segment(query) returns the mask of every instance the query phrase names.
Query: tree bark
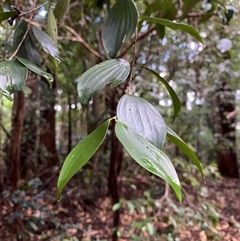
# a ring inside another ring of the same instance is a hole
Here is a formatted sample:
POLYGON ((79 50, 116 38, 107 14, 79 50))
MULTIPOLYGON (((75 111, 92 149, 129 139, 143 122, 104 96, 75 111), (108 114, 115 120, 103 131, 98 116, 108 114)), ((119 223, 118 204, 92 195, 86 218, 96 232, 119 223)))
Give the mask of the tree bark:
POLYGON ((12 165, 11 179, 13 184, 14 189, 16 189, 21 178, 21 174, 20 170, 21 164, 20 155, 20 151, 22 135, 23 124, 24 116, 24 97, 23 93, 20 91, 14 93, 13 117, 12 122, 12 138, 11 145, 10 158, 12 165))
POLYGON ((239 178, 239 174, 237 158, 236 149, 236 133, 235 128, 236 122, 236 118, 234 117, 227 119, 227 115, 235 110, 235 95, 234 91, 227 87, 223 81, 220 87, 217 92, 216 97, 216 102, 218 107, 217 116, 215 127, 216 132, 217 136, 217 147, 216 151, 217 155, 217 160, 218 168, 222 176, 233 178, 239 178))
MULTIPOLYGON (((21 166, 20 151, 22 135, 23 124, 24 116, 24 97, 23 92, 19 91, 14 93, 13 117, 12 120, 12 138, 10 150, 10 158, 12 165, 11 179, 12 181, 14 190, 18 189, 19 182, 21 178, 21 172, 20 170, 21 166)), ((24 227, 21 217, 17 217, 14 219, 14 223, 16 238, 16 240, 20 240, 19 235, 22 231, 23 231, 24 227)), ((18 203, 14 203, 14 212, 18 212, 22 209, 21 208, 18 203)))
MULTIPOLYGON (((123 156, 123 147, 121 143, 118 140, 115 134, 115 123, 111 121, 111 128, 110 126, 111 134, 111 149, 110 162, 110 166, 108 182, 108 188, 109 194, 112 200, 112 206, 120 201, 120 188, 118 180, 122 164, 123 156)), ((119 228, 120 222, 120 209, 119 209, 113 213, 113 226, 115 230, 112 235, 112 241, 116 241, 118 240, 117 231, 118 226, 119 228)), ((120 96, 116 89, 113 92, 111 101, 111 112, 115 114, 117 105, 120 96)))
POLYGON ((44 162, 47 161, 47 165, 45 165, 49 168, 56 166, 58 164, 59 160, 56 147, 56 142, 55 119, 55 108, 54 110, 55 102, 55 97, 56 93, 55 92, 56 90, 54 84, 51 90, 48 85, 45 81, 41 81, 41 93, 43 94, 39 95, 42 97, 41 101, 41 105, 40 118, 41 116, 40 125, 40 139, 39 137, 40 145, 40 153, 39 158, 40 162, 44 162))

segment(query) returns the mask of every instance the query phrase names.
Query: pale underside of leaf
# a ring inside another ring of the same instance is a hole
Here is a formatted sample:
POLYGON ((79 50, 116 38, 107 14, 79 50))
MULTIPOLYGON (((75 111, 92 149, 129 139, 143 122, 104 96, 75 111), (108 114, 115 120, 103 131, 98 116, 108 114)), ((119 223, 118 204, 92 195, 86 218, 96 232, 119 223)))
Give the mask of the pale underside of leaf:
POLYGON ((27 78, 27 74, 28 72, 27 68, 15 60, 11 60, 13 61, 6 61, 0 62, 0 91, 4 96, 10 100, 12 100, 11 95, 14 91, 20 91, 24 85, 27 78))
POLYGON ((117 107, 117 118, 145 138, 158 148, 162 149, 165 141, 166 135, 166 126, 164 121, 162 117, 155 107, 147 101, 139 97, 127 94, 125 94, 120 100, 117 107))
POLYGON ((169 183, 174 190, 180 202, 182 198, 180 182, 178 178, 177 174, 173 165, 169 159, 164 153, 149 142, 143 137, 127 126, 123 123, 119 121, 116 122, 115 130, 117 137, 126 149, 130 155, 136 162, 149 171, 165 180, 168 184, 169 183))
POLYGON ((59 51, 56 45, 52 39, 44 32, 38 28, 34 26, 32 28, 34 34, 36 38, 39 42, 44 51, 51 55, 53 57, 59 60, 58 55, 59 57, 59 51))
POLYGON ((108 84, 111 84, 110 87, 115 87, 123 82, 128 76, 130 72, 130 65, 126 60, 120 59, 111 59, 113 60, 108 60, 99 64, 94 66, 86 71, 78 80, 78 84, 77 88, 81 103, 84 107, 88 104, 93 95, 98 91, 103 88, 108 84))

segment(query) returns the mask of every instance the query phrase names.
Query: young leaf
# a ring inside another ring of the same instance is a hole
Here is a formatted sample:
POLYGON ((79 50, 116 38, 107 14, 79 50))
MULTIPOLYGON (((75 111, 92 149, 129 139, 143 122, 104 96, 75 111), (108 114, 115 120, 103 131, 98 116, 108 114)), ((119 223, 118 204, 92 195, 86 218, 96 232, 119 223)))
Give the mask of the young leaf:
POLYGON ((47 20, 47 33, 57 46, 57 44, 58 30, 55 17, 51 8, 49 8, 47 20))
POLYGON ((195 165, 198 169, 202 176, 204 176, 202 166, 197 156, 196 155, 186 143, 174 132, 171 128, 167 127, 167 135, 168 139, 174 143, 177 146, 186 154, 195 165))
POLYGON ((139 97, 127 94, 125 94, 119 101, 117 108, 117 119, 125 124, 139 134, 145 138, 154 145, 162 150, 166 137, 166 133, 167 131, 165 123, 162 117, 155 107, 147 101, 139 97))
POLYGON ((122 144, 133 159, 140 165, 147 170, 160 177, 166 181, 172 187, 176 194, 176 195, 180 202, 182 200, 182 196, 180 182, 178 178, 177 174, 173 165, 169 159, 164 153, 149 142, 143 137, 137 133, 129 127, 123 123, 119 121, 116 122, 115 130, 117 137, 122 144))
POLYGON ((0 8, 0 22, 1 22, 10 18, 18 14, 16 13, 18 12, 14 11, 2 12, 0 8))
POLYGON ((53 57, 57 59, 58 61, 59 51, 56 45, 52 39, 44 32, 38 28, 34 26, 33 25, 32 29, 35 36, 39 42, 44 51, 51 55, 53 57))
POLYGON ((20 91, 25 83, 27 76, 28 71, 26 67, 21 64, 17 61, 15 60, 11 60, 13 61, 6 61, 0 62, 0 93, 10 100, 12 100, 11 95, 14 91, 20 91))
POLYGON ((181 104, 179 99, 177 95, 170 85, 169 86, 168 82, 161 77, 160 76, 158 73, 146 67, 142 66, 145 69, 155 76, 158 80, 164 84, 168 91, 172 99, 173 103, 174 113, 173 119, 174 121, 177 116, 181 108, 181 104))
POLYGON ((62 190, 67 183, 76 173, 81 167, 86 164, 86 162, 90 159, 100 146, 105 138, 111 119, 108 119, 78 144, 72 150, 68 155, 65 160, 63 165, 58 179, 57 186, 58 200, 62 199, 61 198, 61 194, 62 190))
POLYGON ((195 29, 191 26, 186 24, 174 22, 172 21, 160 18, 157 18, 145 16, 140 16, 140 21, 145 21, 143 20, 157 24, 159 24, 167 27, 173 30, 181 30, 188 33, 189 34, 196 38, 199 42, 203 43, 203 39, 202 38, 196 29, 195 29))
POLYGON ((45 78, 48 82, 50 86, 51 88, 52 86, 52 84, 54 80, 53 76, 51 74, 44 71, 40 68, 34 64, 27 60, 17 56, 16 57, 20 63, 27 67, 29 69, 33 72, 39 75, 40 75, 45 78))
POLYGON ((124 42, 130 39, 135 31, 137 25, 138 19, 138 14, 136 6, 133 0, 117 0, 108 15, 103 25, 102 30, 102 42, 105 50, 107 54, 110 58, 115 58, 119 50, 124 42))
MULTIPOLYGON (((21 57, 28 60, 33 63, 39 66, 40 66, 41 58, 38 52, 31 35, 28 33, 21 46, 17 54, 17 56, 21 57)), ((23 18, 18 24, 14 32, 13 41, 13 47, 15 51, 18 47, 23 38, 24 35, 27 30, 28 26, 25 20, 23 18)))
POLYGON ((68 8, 70 3, 70 0, 58 0, 54 10, 54 16, 55 16, 57 20, 61 20, 68 8))
POLYGON ((130 65, 126 60, 122 59, 111 59, 113 60, 108 60, 103 62, 100 64, 94 66, 89 69, 78 79, 78 83, 77 87, 79 96, 80 97, 80 101, 83 107, 86 107, 92 97, 98 90, 102 89, 106 85, 111 83, 111 87, 115 87, 123 82, 128 76, 130 72, 130 65))

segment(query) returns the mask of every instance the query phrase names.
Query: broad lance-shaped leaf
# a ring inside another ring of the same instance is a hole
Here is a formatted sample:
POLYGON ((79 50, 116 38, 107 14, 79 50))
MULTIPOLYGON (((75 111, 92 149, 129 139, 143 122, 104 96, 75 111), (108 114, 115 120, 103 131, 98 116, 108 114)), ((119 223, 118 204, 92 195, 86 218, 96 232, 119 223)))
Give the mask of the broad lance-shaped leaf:
POLYGON ((51 8, 50 7, 48 11, 47 24, 47 33, 57 46, 57 44, 58 30, 55 17, 51 8))
POLYGON ((130 39, 135 31, 137 25, 138 19, 138 14, 136 6, 133 0, 117 0, 116 2, 110 11, 103 25, 102 30, 102 42, 105 50, 107 54, 110 58, 115 58, 119 50, 124 42, 130 39))
POLYGON ((188 33, 189 34, 196 38, 199 42, 203 43, 203 39, 202 38, 196 29, 195 29, 191 26, 186 24, 174 22, 172 21, 160 18, 157 18, 145 16, 140 16, 140 21, 146 21, 165 26, 173 30, 181 30, 188 33))
POLYGON ((39 42, 44 51, 51 55, 53 57, 59 60, 58 55, 59 57, 59 51, 56 45, 52 39, 44 32, 38 28, 34 26, 33 25, 32 29, 35 36, 39 42))
POLYGON ((17 13, 16 11, 12 11, 4 12, 1 11, 3 9, 0 9, 0 23, 1 22, 10 18, 18 14, 17 13))
POLYGON ((89 159, 90 159, 100 146, 105 138, 111 119, 108 119, 84 139, 72 149, 72 150, 68 155, 65 160, 63 165, 58 179, 57 186, 58 200, 62 199, 61 198, 61 194, 62 190, 67 183, 77 172, 80 168, 84 166, 89 159))
MULTIPOLYGON (((40 66, 41 58, 38 52, 31 35, 30 32, 29 32, 23 42, 17 54, 17 56, 21 57, 28 60, 33 63, 39 66, 40 66)), ((24 19, 22 19, 18 24, 14 32, 13 41, 13 47, 15 51, 17 49, 25 34, 27 30, 28 26, 28 25, 24 19)))
POLYGON ((0 62, 0 93, 10 100, 12 100, 11 95, 14 91, 20 91, 24 85, 27 78, 27 74, 28 72, 27 68, 20 63, 16 60, 11 60, 13 61, 6 61, 0 62))
POLYGON ((61 20, 68 8, 70 3, 70 0, 58 0, 54 10, 54 16, 59 20, 61 20))
POLYGON ((105 85, 109 84, 111 83, 110 87, 115 87, 123 82, 128 76, 130 72, 130 65, 126 60, 122 59, 111 59, 113 60, 108 60, 103 62, 100 64, 94 66, 89 69, 78 79, 78 83, 77 87, 79 96, 80 97, 80 101, 83 107, 86 107, 93 95, 99 90, 105 87, 105 85))
POLYGON ((174 143, 177 146, 189 157, 191 161, 195 164, 202 176, 204 176, 202 166, 197 156, 185 142, 174 132, 171 128, 167 127, 167 135, 168 139, 174 143))
POLYGON ((173 103, 174 112, 173 121, 176 118, 181 108, 181 103, 177 95, 170 85, 169 85, 167 81, 161 77, 160 76, 158 73, 150 69, 143 66, 141 66, 155 76, 158 80, 164 84, 168 91, 172 99, 173 103))
POLYGON ((136 132, 145 138, 154 145, 162 150, 166 137, 166 133, 167 131, 165 123, 162 117, 155 107, 147 101, 142 98, 133 95, 125 94, 119 101, 117 108, 117 119, 124 123, 136 132))
POLYGON ((52 84, 54 80, 53 76, 51 74, 44 71, 40 68, 34 64, 27 60, 17 56, 16 58, 17 58, 19 62, 25 66, 33 72, 37 74, 42 76, 43 77, 47 80, 51 88, 52 86, 52 84))
POLYGON ((172 187, 175 192, 177 197, 181 202, 182 196, 180 182, 178 176, 172 163, 167 156, 163 152, 153 145, 143 137, 137 133, 129 127, 123 123, 119 121, 116 122, 115 130, 117 137, 122 144, 133 159, 140 165, 144 168, 163 179, 172 187))

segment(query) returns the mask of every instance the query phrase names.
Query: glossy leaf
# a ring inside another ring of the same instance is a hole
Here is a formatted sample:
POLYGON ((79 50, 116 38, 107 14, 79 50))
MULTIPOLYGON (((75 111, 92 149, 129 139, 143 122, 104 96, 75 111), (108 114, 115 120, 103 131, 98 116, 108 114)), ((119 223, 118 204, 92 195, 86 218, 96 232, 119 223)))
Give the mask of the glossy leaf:
POLYGON ((196 29, 195 29, 191 26, 186 24, 174 22, 172 21, 160 18, 149 17, 147 16, 140 16, 140 20, 142 21, 143 20, 157 24, 159 24, 167 27, 173 30, 181 30, 191 35, 196 38, 199 42, 203 43, 203 39, 202 38, 196 29))
MULTIPOLYGON (((21 46, 17 54, 17 56, 21 57, 28 60, 33 63, 39 66, 40 66, 41 58, 38 52, 31 35, 32 34, 28 33, 21 46)), ((15 51, 18 47, 23 38, 28 26, 25 20, 23 18, 18 24, 14 32, 13 41, 13 47, 15 51)))
POLYGON ((56 45, 52 39, 44 32, 38 28, 34 26, 33 25, 32 29, 35 36, 39 42, 44 51, 51 55, 53 57, 57 59, 58 61, 59 51, 56 45))
POLYGON ((18 14, 16 13, 18 12, 14 11, 2 12, 2 9, 0 9, 0 22, 1 22, 10 18, 18 14))
POLYGON ((117 108, 117 119, 125 124, 139 134, 145 138, 154 145, 162 150, 166 137, 166 133, 167 131, 165 123, 162 117, 155 107, 147 101, 142 98, 133 95, 125 94, 119 101, 117 108))
POLYGON ((15 57, 17 58, 19 62, 25 66, 33 72, 39 75, 40 75, 45 78, 48 82, 50 86, 51 88, 52 86, 52 84, 54 80, 53 76, 51 74, 44 71, 36 65, 27 60, 20 57, 15 57))
POLYGON ((174 143, 177 146, 189 157, 191 161, 195 164, 202 176, 204 176, 202 166, 197 156, 185 142, 174 132, 171 128, 167 127, 167 135, 168 139, 174 143))
POLYGON ((0 62, 0 93, 10 100, 12 100, 11 95, 14 91, 20 91, 24 85, 27 78, 27 74, 28 72, 27 68, 17 61, 15 60, 11 60, 13 61, 6 61, 0 62))
POLYGON ((176 194, 177 197, 181 202, 182 198, 180 182, 174 167, 172 163, 167 156, 163 152, 153 145, 143 137, 137 133, 129 127, 123 123, 119 121, 116 122, 115 130, 117 137, 126 149, 132 158, 140 165, 147 170, 163 179, 172 187, 176 194))
POLYGON ((136 6, 133 0, 117 0, 116 2, 110 11, 103 25, 102 30, 102 42, 105 50, 107 54, 110 58, 115 58, 119 50, 124 42, 130 39, 135 31, 137 25, 138 19, 138 14, 136 6))
POLYGON ((52 40, 53 40, 56 45, 57 45, 58 30, 55 17, 51 8, 50 7, 48 11, 47 24, 47 33, 52 40))
POLYGON ((175 92, 165 79, 164 79, 156 72, 150 69, 143 66, 144 70, 145 69, 153 75, 161 82, 164 84, 168 91, 172 99, 173 103, 174 113, 173 120, 175 119, 180 111, 181 107, 181 103, 176 93, 175 92))
POLYGON ((123 82, 128 76, 130 72, 130 65, 126 60, 122 59, 111 59, 113 60, 108 60, 103 62, 100 64, 94 66, 86 71, 78 80, 78 87, 77 85, 78 92, 80 99, 80 101, 83 107, 86 107, 92 97, 98 90, 102 89, 105 85, 110 84, 111 87, 115 87, 123 82))
POLYGON ((108 119, 84 139, 72 149, 72 150, 68 155, 65 160, 63 165, 58 179, 57 186, 58 200, 62 199, 61 198, 61 194, 62 190, 67 183, 77 172, 80 168, 82 168, 98 149, 102 143, 106 136, 106 135, 111 119, 108 119))
POLYGON ((55 19, 61 20, 68 8, 70 3, 70 0, 58 0, 54 10, 54 16, 57 18, 55 19))

